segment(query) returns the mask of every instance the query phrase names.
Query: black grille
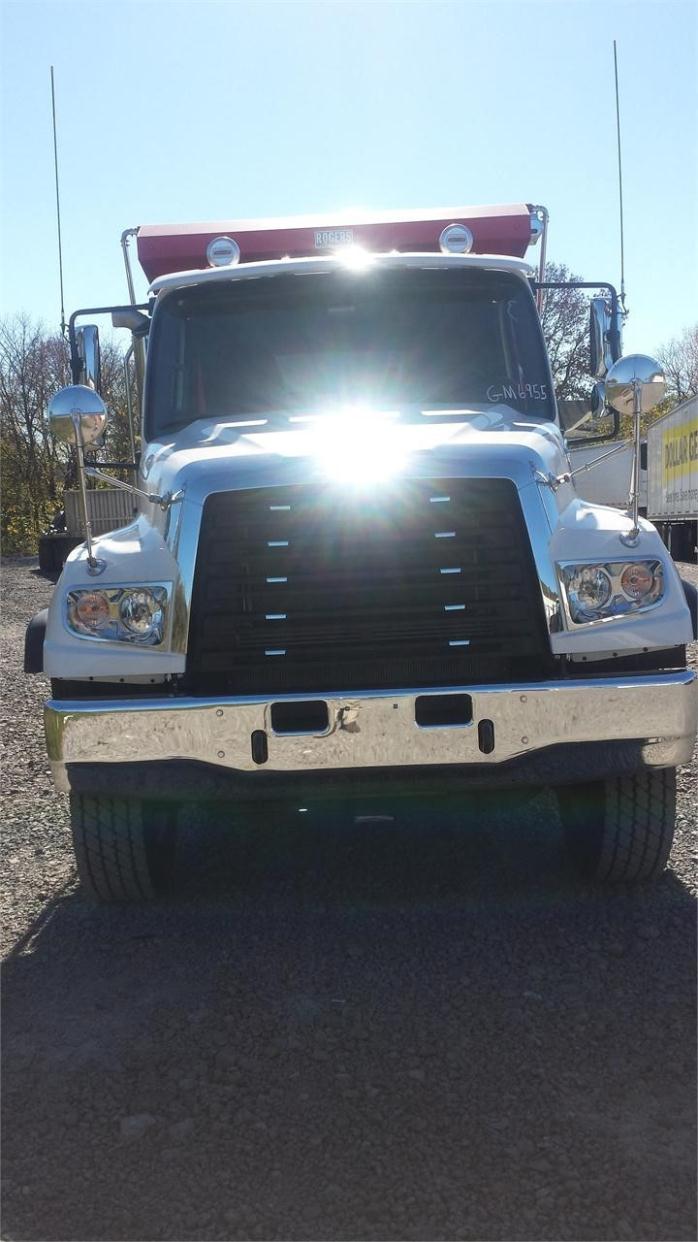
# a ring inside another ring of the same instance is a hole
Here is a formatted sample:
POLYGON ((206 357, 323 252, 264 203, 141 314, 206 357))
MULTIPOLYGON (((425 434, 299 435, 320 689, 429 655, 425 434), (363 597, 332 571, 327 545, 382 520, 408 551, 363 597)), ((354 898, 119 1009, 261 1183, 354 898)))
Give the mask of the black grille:
POLYGON ((318 485, 288 486, 215 494, 205 502, 196 569, 189 640, 188 683, 197 693, 313 693, 340 690, 432 686, 540 678, 550 672, 551 659, 536 571, 516 489, 509 480, 405 480, 390 488, 378 484, 372 496, 318 485))

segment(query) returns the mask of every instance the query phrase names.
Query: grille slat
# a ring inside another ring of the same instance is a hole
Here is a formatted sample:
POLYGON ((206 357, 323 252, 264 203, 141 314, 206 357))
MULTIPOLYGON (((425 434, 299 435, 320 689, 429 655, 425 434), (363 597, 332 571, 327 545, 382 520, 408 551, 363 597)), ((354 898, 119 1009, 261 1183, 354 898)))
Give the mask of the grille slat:
POLYGON ((209 497, 204 507, 194 587, 189 643, 188 679, 198 693, 282 693, 457 684, 545 676, 551 661, 536 573, 516 489, 509 480, 447 479, 412 481, 369 501, 357 494, 352 500, 318 484, 223 493, 209 497))

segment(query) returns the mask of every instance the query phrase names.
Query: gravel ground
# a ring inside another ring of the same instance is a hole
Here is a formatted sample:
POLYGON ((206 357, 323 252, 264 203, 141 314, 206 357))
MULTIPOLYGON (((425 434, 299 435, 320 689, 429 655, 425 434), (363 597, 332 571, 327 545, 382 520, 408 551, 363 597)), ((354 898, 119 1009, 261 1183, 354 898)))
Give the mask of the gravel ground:
POLYGON ((450 807, 414 806, 397 826, 354 827, 342 808, 274 818, 243 844, 219 818, 189 822, 181 846, 176 892, 152 908, 97 909, 83 900, 75 884, 65 799, 52 792, 39 717, 47 683, 20 672, 24 623, 48 599, 51 587, 28 558, 4 566, 4 1066, 4 1239, 692 1239, 695 1235, 695 877, 698 848, 692 801, 694 768, 681 772, 679 826, 669 872, 654 889, 597 895, 577 885, 564 862, 553 803, 543 795, 524 809, 483 799, 465 826, 450 807))

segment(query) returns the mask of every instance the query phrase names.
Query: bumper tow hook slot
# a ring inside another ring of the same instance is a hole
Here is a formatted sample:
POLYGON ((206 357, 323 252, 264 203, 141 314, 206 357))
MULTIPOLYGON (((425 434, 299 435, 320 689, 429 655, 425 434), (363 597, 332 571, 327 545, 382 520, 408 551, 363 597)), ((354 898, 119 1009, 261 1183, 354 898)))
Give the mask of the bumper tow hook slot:
POLYGON ((484 754, 489 754, 493 752, 495 747, 495 743, 494 724, 492 720, 484 719, 478 723, 478 739, 480 751, 484 754))
POLYGON ((258 765, 262 765, 267 762, 268 756, 268 741, 266 732, 262 730, 254 730, 251 735, 251 753, 253 762, 258 765))

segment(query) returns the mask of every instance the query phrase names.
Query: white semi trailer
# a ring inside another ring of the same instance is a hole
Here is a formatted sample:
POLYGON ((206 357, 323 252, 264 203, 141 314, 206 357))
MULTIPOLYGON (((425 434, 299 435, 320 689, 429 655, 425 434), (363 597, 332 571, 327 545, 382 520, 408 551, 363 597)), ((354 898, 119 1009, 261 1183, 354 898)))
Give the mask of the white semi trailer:
POLYGON ((663 539, 676 560, 695 560, 698 526, 698 396, 694 395, 650 426, 647 439, 648 490, 647 516, 656 524, 663 539))

